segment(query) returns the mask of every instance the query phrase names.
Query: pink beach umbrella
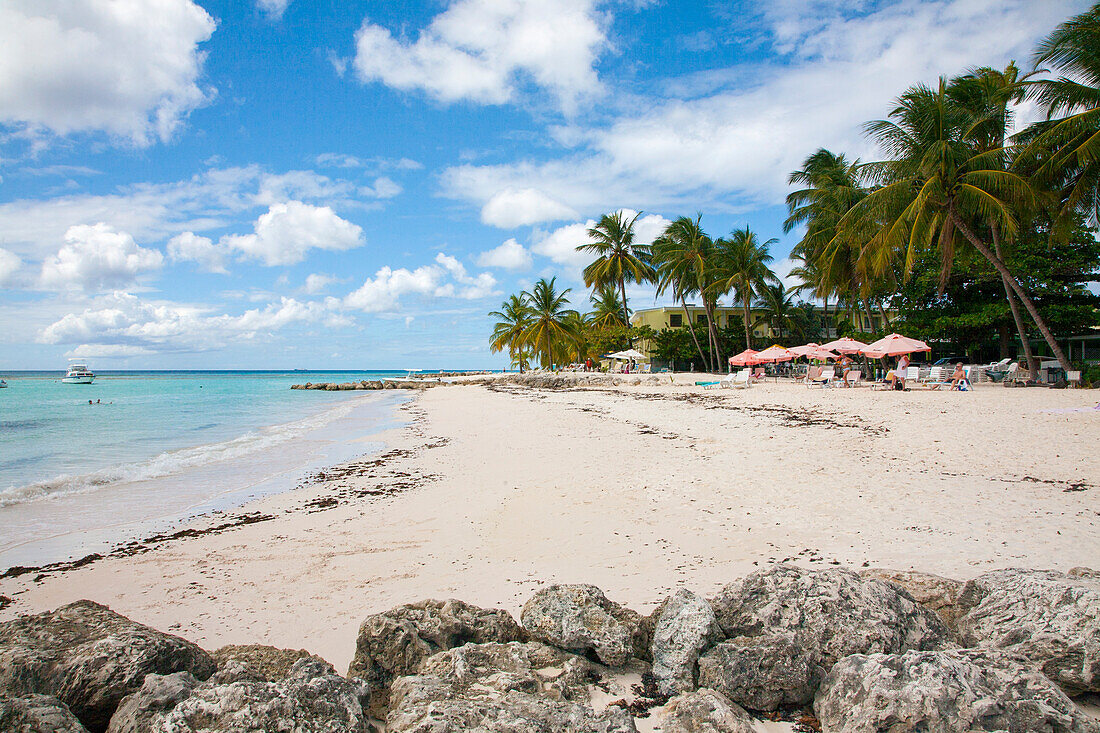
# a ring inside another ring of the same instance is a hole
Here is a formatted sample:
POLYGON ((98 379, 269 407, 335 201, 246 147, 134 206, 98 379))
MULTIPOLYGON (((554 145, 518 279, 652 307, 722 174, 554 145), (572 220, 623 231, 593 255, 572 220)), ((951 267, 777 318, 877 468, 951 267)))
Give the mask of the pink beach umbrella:
POLYGON ((848 337, 844 337, 822 345, 822 348, 828 349, 843 354, 861 353, 864 349, 868 348, 868 345, 848 337))
POLYGON ((805 355, 809 358, 821 360, 834 359, 838 358, 839 355, 829 350, 822 347, 817 347, 805 355))
POLYGON ((742 352, 729 358, 728 363, 732 366, 747 366, 753 363, 752 358, 758 351, 751 349, 747 349, 742 352))
POLYGON ((797 357, 798 355, 789 350, 778 345, 774 345, 756 354, 752 358, 754 363, 772 363, 784 361, 789 361, 797 357))
POLYGON ((931 349, 925 342, 893 333, 867 346, 862 353, 871 358, 880 358, 884 356, 892 356, 922 351, 930 351, 931 349))
POLYGON ((807 357, 814 351, 821 348, 819 344, 813 342, 800 346, 792 347, 788 349, 790 352, 802 357, 807 357))

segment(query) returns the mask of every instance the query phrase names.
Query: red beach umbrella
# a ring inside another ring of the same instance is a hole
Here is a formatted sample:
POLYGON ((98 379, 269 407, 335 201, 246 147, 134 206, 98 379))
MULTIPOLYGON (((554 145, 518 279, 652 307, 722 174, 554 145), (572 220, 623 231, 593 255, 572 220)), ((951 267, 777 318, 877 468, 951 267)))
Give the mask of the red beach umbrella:
POLYGON ((752 358, 755 354, 760 353, 752 349, 747 349, 742 352, 729 358, 728 363, 732 366, 747 366, 753 363, 752 358))
POLYGON ((835 351, 842 354, 861 353, 864 349, 868 348, 868 345, 848 337, 844 337, 822 345, 823 348, 835 351))
POLYGON ((925 342, 893 333, 867 346, 862 353, 871 358, 880 358, 884 356, 892 356, 921 351, 930 351, 931 349, 925 342))
POLYGON ((755 363, 771 363, 791 360, 797 357, 798 355, 787 349, 778 345, 774 345, 756 354, 752 358, 755 363))

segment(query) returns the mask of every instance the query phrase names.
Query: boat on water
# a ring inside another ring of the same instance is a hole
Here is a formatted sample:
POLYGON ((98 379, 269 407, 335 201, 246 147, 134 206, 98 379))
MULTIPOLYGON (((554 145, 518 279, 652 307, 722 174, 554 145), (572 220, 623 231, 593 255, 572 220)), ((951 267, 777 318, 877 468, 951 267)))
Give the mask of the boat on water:
POLYGON ((95 380, 95 375, 88 367, 86 363, 74 361, 70 363, 66 374, 61 381, 66 384, 90 384, 95 380))
POLYGON ((6 388, 9 386, 8 385, 5 380, 1 379, 0 380, 0 388, 6 388))

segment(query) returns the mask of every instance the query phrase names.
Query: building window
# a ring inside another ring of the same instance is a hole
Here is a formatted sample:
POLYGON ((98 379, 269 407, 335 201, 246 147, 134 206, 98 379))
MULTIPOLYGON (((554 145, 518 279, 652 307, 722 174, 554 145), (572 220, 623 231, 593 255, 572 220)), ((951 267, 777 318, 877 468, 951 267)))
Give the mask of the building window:
POLYGON ((683 326, 683 319, 682 314, 675 313, 673 314, 669 314, 669 325, 674 328, 683 326))
POLYGON ((706 323, 706 318, 705 314, 696 314, 696 325, 702 325, 706 323))

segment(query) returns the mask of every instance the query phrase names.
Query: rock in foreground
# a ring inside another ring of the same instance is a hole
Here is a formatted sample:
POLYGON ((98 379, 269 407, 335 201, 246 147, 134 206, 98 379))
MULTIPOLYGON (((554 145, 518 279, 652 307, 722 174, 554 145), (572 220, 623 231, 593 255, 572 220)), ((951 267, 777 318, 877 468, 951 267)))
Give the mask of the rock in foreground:
POLYGON ((55 697, 43 695, 31 695, 23 697, 8 697, 0 694, 0 731, 7 733, 88 733, 84 727, 70 711, 68 707, 55 697))
POLYGON ((959 599, 959 636, 964 645, 1003 649, 1022 655, 1041 668, 1045 674, 1073 694, 1088 691, 1100 691, 1100 577, 1078 570, 1074 576, 1055 571, 1008 569, 986 573, 966 583, 959 599))
POLYGON ((660 729, 665 733, 755 733, 747 712, 718 692, 704 688, 679 695, 670 700, 659 715, 660 729))
POLYGON ((122 698, 139 689, 147 675, 186 671, 200 678, 210 677, 216 666, 207 653, 192 643, 134 622, 99 604, 84 600, 64 606, 54 611, 20 618, 0 625, 0 693, 18 696, 37 693, 55 696, 61 700, 91 733, 103 731, 122 698))
POLYGON ((583 658, 536 642, 513 644, 468 644, 429 658, 421 665, 420 674, 399 678, 392 685, 386 725, 389 733, 448 733, 470 730, 498 733, 558 733, 564 731, 583 733, 636 733, 631 716, 619 707, 596 713, 590 706, 586 684, 600 680, 600 674, 594 665, 583 658))
POLYGON ((937 613, 947 626, 953 630, 956 626, 959 613, 957 601, 964 585, 962 581, 947 578, 937 575, 915 571, 903 571, 875 568, 868 568, 859 572, 862 577, 876 579, 895 584, 907 591, 920 605, 937 613))
POLYGON ((591 653, 603 663, 610 666, 622 666, 633 656, 643 656, 647 650, 639 614, 609 600, 599 588, 585 584, 555 584, 541 589, 524 605, 521 615, 521 622, 532 638, 563 649, 581 654, 591 653))
POLYGON ((703 598, 685 589, 680 589, 659 608, 651 645, 652 671, 661 695, 671 695, 694 690, 696 685, 696 666, 700 653, 723 638, 716 617, 709 603, 703 598))
POLYGON ((223 670, 206 682, 199 682, 189 675, 149 676, 140 690, 122 703, 111 722, 109 733, 265 733, 271 731, 292 731, 296 733, 367 733, 368 724, 354 687, 329 665, 312 658, 303 658, 294 664, 287 677, 277 682, 270 682, 254 676, 254 670, 239 662, 230 662, 228 675, 223 670))
POLYGON ((717 690, 749 709, 770 710, 782 705, 809 704, 823 675, 839 660, 853 653, 900 653, 911 649, 930 650, 951 646, 951 634, 937 614, 918 605, 908 593, 896 586, 840 569, 812 571, 788 565, 777 565, 752 574, 723 588, 712 602, 720 626, 728 639, 700 658, 700 684, 717 690))
POLYGON ((852 655, 835 665, 822 685, 813 708, 825 731, 852 733, 953 733, 959 731, 1006 731, 1010 733, 1098 733, 1100 727, 1078 710, 1076 706, 1050 679, 1026 666, 1026 660, 1000 652, 985 650, 955 650, 931 652, 910 651, 903 654, 852 655))

